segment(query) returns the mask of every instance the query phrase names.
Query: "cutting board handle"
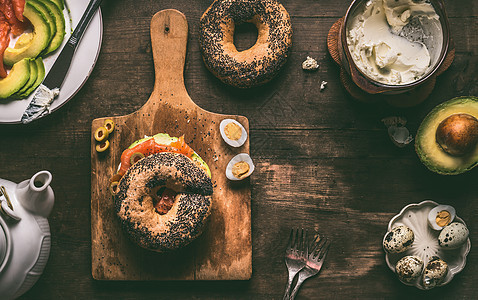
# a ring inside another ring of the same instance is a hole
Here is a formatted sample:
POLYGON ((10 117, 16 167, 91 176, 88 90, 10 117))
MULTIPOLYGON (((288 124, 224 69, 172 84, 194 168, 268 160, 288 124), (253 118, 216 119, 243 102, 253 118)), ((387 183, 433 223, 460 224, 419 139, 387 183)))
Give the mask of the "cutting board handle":
MULTIPOLYGON (((151 37, 155 74, 155 81, 153 94, 157 96, 163 93, 167 93, 171 91, 180 92, 186 92, 183 74, 187 47, 188 25, 186 18, 181 12, 173 9, 167 9, 157 12, 153 17, 151 23, 151 37)), ((151 97, 149 102, 159 98, 157 97, 151 97)))

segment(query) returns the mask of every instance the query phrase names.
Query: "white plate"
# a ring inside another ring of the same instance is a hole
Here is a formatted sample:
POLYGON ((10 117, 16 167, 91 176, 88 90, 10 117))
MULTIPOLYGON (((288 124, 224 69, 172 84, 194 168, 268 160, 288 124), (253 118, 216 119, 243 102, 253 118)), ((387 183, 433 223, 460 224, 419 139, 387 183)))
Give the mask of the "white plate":
MULTIPOLYGON (((101 12, 99 8, 85 32, 77 48, 72 60, 71 65, 60 90, 60 94, 53 102, 51 106, 51 112, 56 111, 74 96, 87 80, 95 64, 100 51, 103 29, 101 12)), ((66 32, 64 40, 61 46, 52 54, 48 56, 43 60, 47 74, 70 36, 74 27, 75 29, 90 0, 66 0, 64 12, 66 27, 66 32)), ((0 123, 21 123, 21 117, 31 100, 34 92, 27 99, 19 100, 6 100, 0 99, 0 123)))
MULTIPOLYGON (((466 263, 466 258, 471 248, 471 243, 469 237, 462 247, 454 250, 442 250, 438 243, 438 236, 441 231, 433 230, 428 224, 428 215, 431 209, 439 205, 435 202, 430 200, 426 200, 420 203, 407 205, 403 208, 400 213, 392 218, 388 225, 388 231, 395 227, 402 225, 408 226, 414 233, 415 239, 410 249, 403 253, 394 254, 386 253, 385 257, 387 265, 394 273, 396 263, 403 257, 409 255, 415 255, 422 258, 425 266, 433 256, 438 256, 448 264, 449 271, 443 282, 436 286, 442 286, 448 283, 453 279, 454 275, 462 271, 466 263)), ((420 289, 425 290, 420 278, 415 281, 410 283, 402 281, 403 284, 414 286, 420 289)), ((460 222, 466 225, 462 219, 456 216, 453 222, 460 222)))

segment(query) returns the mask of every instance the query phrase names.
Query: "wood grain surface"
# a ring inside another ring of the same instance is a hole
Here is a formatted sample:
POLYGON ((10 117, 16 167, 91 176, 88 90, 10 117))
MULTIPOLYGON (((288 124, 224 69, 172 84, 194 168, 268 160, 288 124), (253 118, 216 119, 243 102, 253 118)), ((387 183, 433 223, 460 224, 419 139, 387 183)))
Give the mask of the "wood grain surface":
MULTIPOLYGON (((238 90, 224 85, 207 70, 202 60, 198 40, 199 18, 213 0, 119 0, 102 2, 104 31, 103 42, 97 65, 86 83, 73 100, 51 116, 29 125, 0 126, 0 177, 18 182, 30 177, 38 170, 47 169, 52 172, 56 202, 49 220, 52 234, 52 248, 49 262, 42 277, 23 299, 281 299, 288 278, 283 258, 290 228, 300 226, 321 232, 333 241, 321 274, 306 281, 299 291, 298 299, 476 299, 478 266, 478 184, 478 169, 459 176, 440 176, 430 172, 421 164, 412 146, 400 149, 391 143, 381 119, 393 115, 406 116, 408 129, 413 135, 426 114, 437 104, 457 96, 478 94, 478 4, 474 1, 445 1, 456 50, 455 59, 449 69, 437 78, 437 84, 429 98, 415 108, 401 109, 382 104, 363 104, 351 98, 341 85, 339 69, 328 53, 326 41, 330 27, 345 13, 352 0, 280 0, 290 15, 294 31, 292 51, 288 61, 277 78, 263 87, 247 90, 238 90), (155 75, 150 34, 150 22, 154 13, 167 8, 178 9, 186 15, 189 26, 188 44, 184 74, 185 86, 191 98, 201 108, 218 113, 247 116, 250 126, 250 152, 257 168, 251 177, 252 277, 246 281, 96 281, 91 274, 91 123, 94 118, 126 115, 140 109, 147 101, 153 90, 155 75), (426 292, 402 285, 386 265, 381 243, 390 219, 409 203, 418 203, 425 198, 452 205, 469 226, 472 246, 465 269, 446 286, 426 292), (308 55, 318 59, 321 68, 316 72, 304 72, 300 66, 308 55), (321 80, 329 82, 326 89, 320 93, 321 80)), ((239 26, 235 42, 242 50, 253 44, 256 36, 251 28, 239 26)))
POLYGON ((252 271, 250 184, 249 179, 232 183, 225 178, 225 170, 228 163, 233 156, 239 153, 249 153, 249 142, 239 148, 231 148, 222 140, 219 129, 220 122, 226 118, 234 118, 248 129, 248 121, 246 117, 214 114, 201 109, 191 100, 184 86, 183 73, 186 51, 188 28, 186 17, 179 11, 170 9, 157 12, 151 20, 151 36, 155 75, 154 89, 146 104, 137 111, 126 116, 106 117, 93 120, 92 125, 91 153, 92 175, 91 223, 92 237, 92 274, 95 279, 104 280, 245 280, 250 278, 252 271), (204 233, 194 242, 182 249, 168 253, 157 253, 145 250, 131 242, 121 229, 120 223, 115 213, 114 204, 108 188, 111 178, 116 172, 122 152, 134 141, 146 135, 151 136, 157 133, 164 133, 178 137, 184 135, 187 142, 210 166, 214 188, 212 199, 212 213, 204 233), (94 132, 109 117, 117 124, 111 137, 109 152, 98 153, 95 148, 94 132))

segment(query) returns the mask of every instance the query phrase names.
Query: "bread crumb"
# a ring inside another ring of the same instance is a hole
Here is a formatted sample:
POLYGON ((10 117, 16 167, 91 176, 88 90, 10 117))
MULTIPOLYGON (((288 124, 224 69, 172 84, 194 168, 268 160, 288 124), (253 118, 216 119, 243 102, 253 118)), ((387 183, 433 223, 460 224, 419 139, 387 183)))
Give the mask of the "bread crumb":
POLYGON ((306 59, 302 64, 302 68, 305 70, 314 71, 318 69, 319 67, 319 65, 316 60, 312 58, 309 56, 308 55, 306 59))

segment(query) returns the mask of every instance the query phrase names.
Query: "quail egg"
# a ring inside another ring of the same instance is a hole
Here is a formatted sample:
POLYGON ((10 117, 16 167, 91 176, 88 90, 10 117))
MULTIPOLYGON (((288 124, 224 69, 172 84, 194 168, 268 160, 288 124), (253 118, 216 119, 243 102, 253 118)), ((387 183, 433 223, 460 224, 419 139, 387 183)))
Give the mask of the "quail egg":
POLYGON ((220 132, 222 137, 226 143, 233 147, 238 147, 242 146, 245 142, 247 138, 247 133, 245 129, 238 121, 231 119, 223 119, 220 124, 220 132))
POLYGON ((405 256, 398 261, 396 265, 396 272, 401 281, 407 282, 411 282, 420 277, 424 265, 423 261, 420 257, 416 256, 405 256))
POLYGON ((226 177, 230 180, 241 180, 248 177, 254 170, 254 165, 250 156, 246 153, 240 153, 231 159, 226 168, 226 177))
POLYGON ((389 232, 385 235, 383 242, 383 246, 385 250, 390 253, 401 253, 405 251, 410 248, 413 243, 414 239, 414 234, 412 230, 408 227, 404 225, 402 225, 394 228, 389 232))
POLYGON ((423 284, 426 289, 430 289, 442 283, 446 276, 448 272, 448 266, 446 262, 437 257, 433 257, 428 263, 425 267, 422 278, 423 284))
POLYGON ((444 249, 456 249, 462 246, 466 241, 469 235, 469 232, 466 226, 461 223, 455 222, 450 224, 443 228, 438 237, 438 241, 440 246, 444 249))
POLYGON ((430 227, 436 230, 442 230, 442 229, 453 221, 456 215, 456 211, 455 210, 452 206, 446 205, 439 205, 430 210, 430 211, 428 215, 428 223, 430 227))

